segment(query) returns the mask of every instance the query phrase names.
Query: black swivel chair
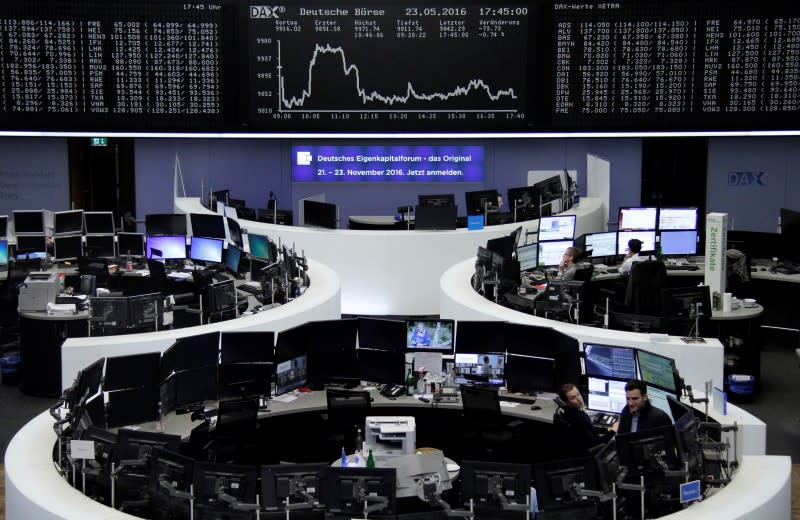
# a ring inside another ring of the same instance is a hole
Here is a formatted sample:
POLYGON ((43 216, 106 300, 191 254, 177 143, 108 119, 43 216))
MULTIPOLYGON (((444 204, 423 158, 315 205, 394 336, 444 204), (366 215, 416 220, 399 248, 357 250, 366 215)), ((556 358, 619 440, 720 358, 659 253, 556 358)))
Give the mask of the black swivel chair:
POLYGON ((664 263, 659 260, 647 260, 634 263, 631 269, 625 297, 625 307, 632 313, 653 316, 662 316, 662 307, 661 290, 666 287, 667 273, 664 263))
POLYGON ((216 462, 229 462, 244 463, 252 460, 257 443, 256 435, 258 407, 259 401, 258 397, 250 397, 244 399, 220 401, 218 407, 216 426, 209 431, 209 442, 206 447, 209 460, 216 462))
POLYGON ((149 272, 150 290, 154 292, 159 292, 165 296, 172 296, 174 301, 173 311, 182 311, 199 316, 200 324, 202 324, 202 310, 200 307, 199 296, 193 291, 176 292, 167 275, 165 266, 162 262, 152 259, 147 259, 147 264, 149 272))
POLYGON ((366 417, 370 412, 372 399, 368 391, 354 391, 326 388, 328 436, 327 445, 327 453, 336 453, 343 447, 348 451, 352 451, 354 445, 357 427, 363 429, 366 417))
POLYGON ((461 393, 463 416, 462 428, 463 458, 468 458, 474 460, 508 460, 513 454, 514 429, 521 424, 521 421, 507 422, 502 415, 498 393, 496 389, 473 386, 461 385, 461 393))

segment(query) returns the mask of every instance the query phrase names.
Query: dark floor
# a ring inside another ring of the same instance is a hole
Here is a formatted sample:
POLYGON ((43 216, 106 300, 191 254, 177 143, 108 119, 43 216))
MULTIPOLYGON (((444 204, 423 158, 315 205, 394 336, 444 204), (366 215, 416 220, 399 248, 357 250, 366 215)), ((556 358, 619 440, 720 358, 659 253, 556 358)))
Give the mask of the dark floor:
MULTIPOLYGON (((800 376, 800 360, 794 350, 800 345, 800 337, 795 333, 765 331, 764 338, 767 345, 762 352, 762 391, 749 403, 738 404, 767 423, 767 454, 782 455, 791 455, 794 464, 800 464, 800 405, 800 385, 796 384, 800 376)), ((24 395, 17 386, 0 384, 0 453, 4 455, 7 446, 16 431, 32 418, 46 410, 55 400, 51 398, 39 398, 24 395)))

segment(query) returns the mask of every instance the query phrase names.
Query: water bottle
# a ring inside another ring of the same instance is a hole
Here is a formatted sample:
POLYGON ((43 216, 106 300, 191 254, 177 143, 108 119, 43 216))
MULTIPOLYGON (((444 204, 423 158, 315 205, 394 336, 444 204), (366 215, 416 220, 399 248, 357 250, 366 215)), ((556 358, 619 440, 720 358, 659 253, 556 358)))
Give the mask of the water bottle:
POLYGON ((341 467, 347 467, 348 465, 348 461, 344 446, 343 448, 342 446, 341 455, 341 467))
POLYGON ((355 440, 355 447, 354 452, 358 453, 362 451, 363 441, 362 432, 360 426, 357 430, 355 440))
POLYGON ((406 394, 409 396, 413 396, 415 390, 416 384, 413 372, 409 367, 406 379, 406 394))
POLYGON ((375 461, 373 455, 372 449, 369 450, 366 466, 368 468, 375 468, 375 461))

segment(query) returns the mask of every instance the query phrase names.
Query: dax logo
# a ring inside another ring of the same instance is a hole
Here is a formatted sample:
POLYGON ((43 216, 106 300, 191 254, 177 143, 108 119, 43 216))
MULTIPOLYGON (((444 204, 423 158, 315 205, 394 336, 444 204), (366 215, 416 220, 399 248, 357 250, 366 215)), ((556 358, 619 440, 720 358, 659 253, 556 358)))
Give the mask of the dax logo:
POLYGON ((281 6, 250 6, 250 18, 257 19, 279 19, 279 13, 283 13, 285 11, 285 7, 281 6))
POLYGON ((728 186, 764 186, 765 184, 764 180, 765 172, 761 171, 731 171, 728 175, 728 186))
POLYGON ((311 152, 305 151, 298 151, 296 155, 297 166, 307 166, 312 164, 313 158, 311 152))

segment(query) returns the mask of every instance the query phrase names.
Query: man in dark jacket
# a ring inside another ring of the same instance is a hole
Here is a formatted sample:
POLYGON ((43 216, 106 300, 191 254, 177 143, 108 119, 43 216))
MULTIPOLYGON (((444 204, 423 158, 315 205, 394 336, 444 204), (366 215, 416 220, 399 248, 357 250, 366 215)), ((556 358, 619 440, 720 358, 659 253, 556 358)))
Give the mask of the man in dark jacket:
POLYGON ((629 380, 625 387, 627 404, 622 411, 618 425, 617 432, 622 433, 636 432, 673 424, 667 414, 661 410, 653 406, 648 399, 646 382, 639 380, 629 380))
POLYGON ((609 440, 614 433, 605 428, 594 426, 590 417, 584 410, 584 402, 579 390, 574 384, 565 384, 560 387, 558 394, 563 403, 554 420, 560 420, 567 424, 571 438, 565 440, 575 443, 575 455, 588 454, 590 449, 609 440))

